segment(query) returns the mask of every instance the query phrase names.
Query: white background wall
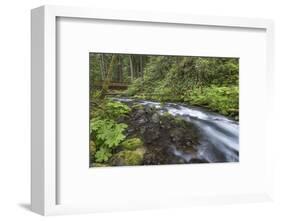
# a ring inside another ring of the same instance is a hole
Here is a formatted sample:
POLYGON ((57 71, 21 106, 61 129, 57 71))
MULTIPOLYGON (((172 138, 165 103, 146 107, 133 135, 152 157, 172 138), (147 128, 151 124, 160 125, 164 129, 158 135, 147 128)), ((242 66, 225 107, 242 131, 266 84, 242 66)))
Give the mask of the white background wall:
MULTIPOLYGON (((54 217, 50 218, 41 217, 29 211, 30 179, 30 9, 45 4, 84 6, 104 8, 143 10, 163 12, 171 12, 197 14, 251 17, 274 18, 276 31, 275 52, 276 93, 281 94, 281 76, 277 74, 281 71, 280 61, 281 57, 280 41, 281 37, 281 17, 279 1, 269 0, 211 0, 171 0, 167 1, 145 0, 138 1, 130 0, 42 0, 1 0, 0 5, 0 152, 0 220, 17 220, 21 219, 34 220, 50 219, 55 220, 75 220, 79 219, 88 220, 120 220, 124 221, 141 220, 217 220, 229 220, 281 220, 281 199, 280 195, 281 181, 281 150, 281 141, 276 142, 274 153, 276 157, 275 184, 275 193, 276 199, 274 203, 264 203, 202 207, 194 207, 177 209, 99 214, 54 217)), ((276 100, 276 106, 275 111, 276 121, 273 126, 276 130, 276 136, 280 136, 280 132, 281 110, 280 100, 276 100)))

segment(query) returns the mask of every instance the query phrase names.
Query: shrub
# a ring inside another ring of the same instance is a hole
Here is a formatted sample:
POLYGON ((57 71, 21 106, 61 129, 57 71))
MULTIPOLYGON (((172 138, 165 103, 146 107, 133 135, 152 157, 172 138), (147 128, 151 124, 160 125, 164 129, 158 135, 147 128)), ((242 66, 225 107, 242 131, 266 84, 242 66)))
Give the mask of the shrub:
POLYGON ((91 162, 103 163, 108 161, 112 155, 113 149, 115 149, 125 138, 124 132, 127 127, 127 125, 123 123, 117 123, 117 119, 128 114, 131 110, 127 105, 120 102, 113 101, 109 100, 100 100, 96 105, 91 114, 90 129, 91 139, 95 146, 95 151, 93 151, 92 142, 90 148, 91 162))
POLYGON ((95 161, 99 163, 106 162, 109 160, 112 155, 111 151, 108 150, 110 149, 104 148, 100 148, 95 154, 95 161))
POLYGON ((212 87, 204 88, 198 88, 188 92, 184 95, 184 101, 186 102, 194 105, 205 106, 209 108, 214 111, 216 111, 222 114, 227 115, 235 116, 238 112, 239 106, 239 90, 237 86, 226 87, 210 86, 212 87))
POLYGON ((115 121, 107 119, 93 118, 90 123, 90 132, 96 145, 96 151, 95 156, 96 162, 107 162, 112 155, 112 150, 116 147, 125 139, 125 135, 123 133, 124 131, 127 127, 127 125, 122 123, 116 123, 115 121))
POLYGON ((106 115, 105 117, 109 119, 113 119, 115 120, 119 117, 125 116, 127 114, 131 111, 130 107, 127 106, 127 105, 120 102, 114 101, 108 101, 104 106, 104 114, 106 115))
POLYGON ((125 95, 129 96, 133 96, 141 92, 143 84, 143 82, 141 78, 139 78, 135 79, 132 83, 133 84, 130 84, 128 88, 125 92, 125 95))

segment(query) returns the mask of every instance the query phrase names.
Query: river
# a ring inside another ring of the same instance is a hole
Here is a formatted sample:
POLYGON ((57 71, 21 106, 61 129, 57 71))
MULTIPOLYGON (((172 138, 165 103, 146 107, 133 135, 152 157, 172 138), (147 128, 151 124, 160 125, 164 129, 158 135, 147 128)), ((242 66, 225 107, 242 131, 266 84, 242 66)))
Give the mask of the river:
MULTIPOLYGON (((186 121, 191 123, 195 125, 199 130, 201 135, 197 147, 196 158, 201 159, 205 161, 210 163, 215 162, 239 162, 239 123, 225 116, 206 110, 207 109, 176 103, 166 103, 162 104, 158 102, 143 100, 137 100, 129 98, 115 98, 113 99, 125 103, 132 102, 140 104, 144 106, 150 106, 155 107, 160 114, 167 112, 174 116, 179 116, 186 121)), ((174 155, 183 159, 188 163, 191 158, 191 156, 182 152, 178 150, 172 146, 172 151, 174 155)))

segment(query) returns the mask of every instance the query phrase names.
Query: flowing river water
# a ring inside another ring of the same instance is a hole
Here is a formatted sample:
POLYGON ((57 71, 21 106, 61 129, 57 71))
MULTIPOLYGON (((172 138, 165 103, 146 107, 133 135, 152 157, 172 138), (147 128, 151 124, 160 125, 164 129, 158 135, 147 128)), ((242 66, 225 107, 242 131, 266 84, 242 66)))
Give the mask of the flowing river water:
MULTIPOLYGON (((142 100, 136 100, 128 98, 114 98, 114 99, 124 103, 133 102, 144 106, 148 106, 155 107, 157 111, 161 114, 167 112, 174 116, 179 116, 186 121, 192 123, 197 127, 201 134, 198 146, 197 147, 196 158, 210 163, 215 162, 239 162, 239 124, 235 121, 222 115, 217 114, 206 110, 202 108, 190 106, 182 104, 174 103, 168 103, 162 104, 158 102, 142 100)), ((176 149, 175 147, 171 146, 172 152, 175 156, 179 157, 185 160, 185 162, 189 162, 195 156, 191 156, 176 149)))

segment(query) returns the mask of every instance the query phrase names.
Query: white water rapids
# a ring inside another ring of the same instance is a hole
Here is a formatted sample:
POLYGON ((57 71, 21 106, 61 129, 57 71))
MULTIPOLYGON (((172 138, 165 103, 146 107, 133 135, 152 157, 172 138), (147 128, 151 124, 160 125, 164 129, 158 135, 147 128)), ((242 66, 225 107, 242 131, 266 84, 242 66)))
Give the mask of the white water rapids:
POLYGON ((187 163, 193 158, 201 159, 208 162, 235 162, 239 161, 239 124, 231 119, 226 117, 206 110, 201 108, 184 105, 183 104, 169 103, 162 104, 158 102, 149 101, 141 100, 136 100, 128 98, 113 98, 116 100, 123 102, 132 102, 140 104, 146 106, 150 106, 154 107, 162 114, 165 112, 167 112, 174 116, 179 116, 186 121, 196 125, 200 133, 200 137, 199 144, 197 147, 197 156, 191 156, 187 154, 183 153, 172 146, 173 154, 184 159, 187 163))

